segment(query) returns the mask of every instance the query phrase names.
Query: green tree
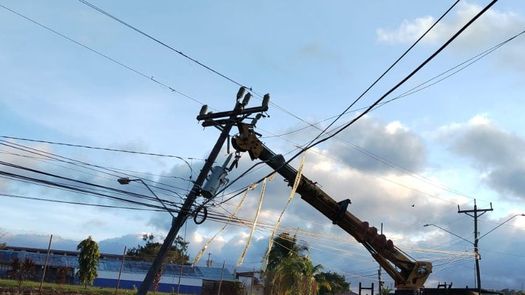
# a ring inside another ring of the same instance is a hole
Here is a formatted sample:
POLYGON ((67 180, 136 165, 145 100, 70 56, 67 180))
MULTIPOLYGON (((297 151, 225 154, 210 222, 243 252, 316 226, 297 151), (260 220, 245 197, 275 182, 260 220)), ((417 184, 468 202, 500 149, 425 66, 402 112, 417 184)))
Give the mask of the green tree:
POLYGON ((308 256, 288 256, 281 261, 274 270, 271 283, 273 287, 272 294, 287 295, 310 295, 317 294, 318 286, 315 276, 322 267, 319 265, 314 266, 308 256))
POLYGON ((349 290, 350 284, 346 280, 344 276, 339 274, 335 272, 321 272, 317 274, 316 273, 315 278, 318 283, 319 287, 319 295, 332 294, 336 294, 345 292, 349 290))
MULTIPOLYGON (((6 247, 6 243, 4 242, 0 242, 0 249, 2 249, 6 247)), ((0 239, 3 239, 6 234, 2 232, 0 232, 0 239)))
POLYGON ((383 286, 381 289, 381 293, 379 294, 383 295, 387 295, 391 294, 393 290, 391 288, 385 287, 383 286))
MULTIPOLYGON (((132 259, 147 261, 153 261, 160 249, 162 244, 158 242, 154 242, 155 238, 153 234, 144 234, 143 237, 144 245, 139 245, 136 247, 129 249, 126 254, 132 259)), ((182 237, 178 236, 175 240, 172 246, 168 252, 166 260, 171 263, 182 264, 188 263, 190 257, 187 255, 188 243, 182 237)))
POLYGON ((306 246, 298 243, 295 236, 291 236, 288 232, 284 232, 275 237, 274 240, 273 245, 269 253, 267 269, 269 272, 275 269, 282 259, 289 256, 300 256, 304 254, 308 249, 306 246))
POLYGON ((22 285, 23 281, 27 279, 32 279, 35 275, 35 265, 31 259, 27 258, 22 262, 18 258, 14 258, 11 264, 11 270, 9 273, 9 277, 13 279, 17 280, 19 292, 20 292, 22 285))
POLYGON ((86 288, 89 283, 91 285, 97 276, 97 268, 100 255, 99 250, 98 244, 89 236, 88 238, 80 242, 77 246, 77 248, 80 252, 78 257, 79 269, 77 273, 79 277, 81 282, 86 288))
POLYGON ((298 243, 296 238, 287 233, 281 233, 274 241, 272 248, 270 251, 268 265, 265 274, 266 290, 266 294, 277 295, 307 295, 316 294, 318 289, 318 284, 315 279, 315 275, 322 269, 321 265, 313 265, 311 259, 307 256, 308 248, 304 245, 298 243))

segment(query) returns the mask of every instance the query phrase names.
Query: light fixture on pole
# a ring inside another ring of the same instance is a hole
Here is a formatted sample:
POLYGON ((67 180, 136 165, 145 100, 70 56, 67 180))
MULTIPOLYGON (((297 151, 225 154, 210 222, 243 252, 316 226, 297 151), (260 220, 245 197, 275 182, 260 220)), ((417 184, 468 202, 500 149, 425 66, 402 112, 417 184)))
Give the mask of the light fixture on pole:
POLYGON ((473 245, 474 243, 471 241, 464 238, 459 235, 452 232, 442 227, 435 224, 426 224, 422 226, 426 227, 433 226, 452 235, 465 241, 473 245))
MULTIPOLYGON (((479 254, 478 247, 478 243, 480 239, 486 236, 513 219, 519 216, 525 216, 525 214, 516 214, 510 217, 490 230, 486 233, 479 237, 477 231, 477 222, 476 224, 475 241, 473 242, 466 239, 457 234, 454 233, 440 226, 433 224, 426 224, 422 226, 426 227, 433 226, 467 242, 473 245, 475 254, 476 263, 477 281, 477 288, 479 293, 481 293, 481 283, 480 285, 481 278, 479 268, 479 261, 481 258, 479 254)), ((483 209, 486 210, 488 209, 483 209)))
POLYGON ((122 185, 126 185, 130 183, 131 182, 141 182, 151 193, 161 204, 172 217, 175 218, 175 217, 172 212, 165 204, 156 194, 143 180, 139 178, 131 179, 127 177, 117 178, 118 183, 122 185))

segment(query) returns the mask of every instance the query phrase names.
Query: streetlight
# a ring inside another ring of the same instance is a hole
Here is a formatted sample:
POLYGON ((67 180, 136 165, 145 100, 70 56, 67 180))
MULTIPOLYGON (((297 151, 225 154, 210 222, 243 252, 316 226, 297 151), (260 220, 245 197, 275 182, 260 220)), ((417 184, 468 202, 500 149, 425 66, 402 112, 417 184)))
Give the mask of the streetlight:
MULTIPOLYGON (((478 241, 482 238, 489 234, 503 225, 516 217, 521 216, 525 216, 525 214, 521 213, 523 214, 516 214, 512 216, 493 228, 486 233, 480 237, 477 237, 477 232, 475 232, 475 241, 473 242, 466 239, 440 226, 433 224, 426 224, 422 226, 426 227, 433 226, 444 231, 465 241, 473 245, 474 247, 476 265, 477 277, 477 287, 479 295, 481 295, 480 273, 479 270, 479 261, 481 258, 478 251, 478 241)), ((476 231, 477 229, 477 222, 476 224, 476 231)))
POLYGON ((175 217, 171 211, 165 204, 155 193, 141 178, 131 179, 127 177, 122 177, 124 178, 119 178, 117 179, 118 183, 122 185, 126 185, 130 183, 131 182, 141 182, 152 194, 162 205, 170 215, 174 218, 176 218, 175 217))
POLYGON ((461 239, 473 245, 474 244, 473 242, 462 237, 457 234, 454 233, 440 226, 433 224, 426 224, 422 226, 426 227, 433 226, 444 231, 461 239))

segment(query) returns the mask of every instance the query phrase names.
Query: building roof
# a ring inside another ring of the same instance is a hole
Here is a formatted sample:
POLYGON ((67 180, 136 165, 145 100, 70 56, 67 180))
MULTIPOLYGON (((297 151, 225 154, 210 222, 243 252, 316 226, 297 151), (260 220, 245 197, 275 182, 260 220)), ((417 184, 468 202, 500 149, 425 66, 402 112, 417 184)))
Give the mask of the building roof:
MULTIPOLYGON (((234 281, 235 277, 228 269, 183 265, 169 264, 165 264, 163 275, 178 277, 176 276, 195 278, 216 281, 220 280, 229 281, 234 281)), ((46 260, 47 250, 41 249, 14 247, 6 247, 0 251, 0 263, 4 264, 8 264, 16 258, 20 260, 30 259, 37 265, 44 265, 46 260)), ((53 267, 57 267, 78 268, 78 252, 74 251, 70 251, 52 250, 48 260, 48 266, 53 267)), ((98 270, 103 271, 107 271, 118 272, 121 264, 121 255, 113 255, 101 254, 101 258, 99 261, 98 270)), ((149 270, 151 263, 146 261, 126 260, 123 266, 123 273, 145 273, 149 270)))

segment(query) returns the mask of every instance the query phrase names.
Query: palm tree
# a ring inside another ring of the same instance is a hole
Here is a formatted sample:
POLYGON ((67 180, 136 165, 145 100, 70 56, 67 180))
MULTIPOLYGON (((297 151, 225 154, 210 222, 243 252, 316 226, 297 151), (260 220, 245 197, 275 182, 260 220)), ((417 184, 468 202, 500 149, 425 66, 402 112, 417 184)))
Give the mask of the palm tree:
POLYGON ((322 265, 315 265, 315 267, 308 256, 297 256, 289 256, 285 258, 278 264, 273 273, 272 282, 273 290, 272 294, 287 295, 303 295, 317 294, 318 289, 318 285, 315 279, 315 275, 322 269, 322 265))
POLYGON ((288 233, 282 233, 275 238, 273 246, 269 254, 269 260, 267 270, 265 274, 267 290, 266 294, 277 295, 305 295, 316 294, 318 290, 318 285, 315 279, 315 275, 319 273, 322 268, 321 264, 314 266, 307 254, 308 248, 304 245, 300 245, 297 241, 295 237, 291 237, 288 233))

